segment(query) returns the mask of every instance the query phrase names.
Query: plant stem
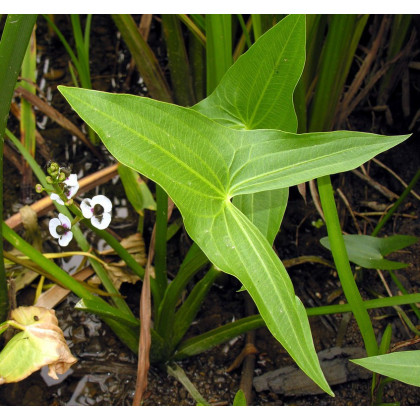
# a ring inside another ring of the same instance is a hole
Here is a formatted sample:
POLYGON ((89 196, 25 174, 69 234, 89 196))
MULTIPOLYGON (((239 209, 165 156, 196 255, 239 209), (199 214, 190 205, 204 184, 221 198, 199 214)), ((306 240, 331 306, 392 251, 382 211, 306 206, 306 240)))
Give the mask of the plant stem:
POLYGON ((337 211, 330 176, 325 176, 318 179, 318 188, 323 210, 325 215, 327 229, 334 260, 344 293, 350 305, 362 335, 368 356, 373 356, 377 354, 378 349, 372 324, 368 313, 364 305, 359 291, 353 276, 342 234, 337 211))
MULTIPOLYGON (((34 25, 38 15, 14 15, 12 14, 7 16, 0 43, 0 90, 2 98, 0 102, 0 214, 3 218, 3 153, 4 135, 14 88, 34 25)), ((0 322, 7 318, 9 308, 7 284, 3 259, 3 235, 0 228, 0 322)))

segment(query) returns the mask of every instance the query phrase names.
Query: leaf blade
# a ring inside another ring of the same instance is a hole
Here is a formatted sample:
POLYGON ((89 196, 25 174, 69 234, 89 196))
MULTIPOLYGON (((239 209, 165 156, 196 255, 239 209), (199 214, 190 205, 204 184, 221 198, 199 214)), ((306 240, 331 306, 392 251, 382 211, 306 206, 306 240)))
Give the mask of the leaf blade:
POLYGON ((350 360, 354 363, 379 374, 393 378, 405 383, 420 387, 420 350, 414 350, 412 351, 406 351, 390 353, 382 355, 359 359, 350 360))

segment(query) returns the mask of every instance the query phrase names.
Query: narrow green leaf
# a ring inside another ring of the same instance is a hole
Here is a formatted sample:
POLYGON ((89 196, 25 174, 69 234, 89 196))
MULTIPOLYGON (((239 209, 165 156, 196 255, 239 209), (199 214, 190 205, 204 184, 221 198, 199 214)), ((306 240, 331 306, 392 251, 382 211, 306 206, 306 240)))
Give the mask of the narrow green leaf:
MULTIPOLYGON (((417 242, 419 238, 405 235, 396 235, 386 238, 378 238, 367 235, 344 235, 344 241, 348 255, 350 261, 362 267, 370 269, 375 269, 390 270, 404 268, 408 266, 408 264, 388 260, 383 257, 390 253, 404 248, 417 242)), ((330 243, 328 237, 324 237, 320 241, 322 245, 331 250, 330 243)))
POLYGON ((204 299, 216 279, 220 276, 221 272, 212 266, 204 277, 197 283, 189 294, 187 298, 180 308, 176 313, 172 333, 172 342, 174 346, 176 346, 190 327, 201 307, 204 299))
POLYGON ((390 353, 382 355, 359 359, 351 360, 354 363, 374 372, 381 374, 411 385, 420 386, 420 350, 415 350, 413 351, 405 351, 390 353))
POLYGON ((210 94, 216 87, 227 70, 233 64, 232 51, 232 30, 231 15, 227 14, 207 14, 205 19, 206 25, 206 52, 207 74, 207 94, 210 94))
MULTIPOLYGON (((3 152, 4 136, 11 102, 15 85, 33 27, 36 21, 37 15, 11 14, 7 16, 0 42, 0 90, 2 98, 0 101, 0 214, 3 214, 3 152)), ((6 319, 9 307, 7 286, 3 260, 3 247, 0 247, 0 322, 6 319)), ((3 235, 0 229, 0 242, 3 243, 3 235)))
POLYGON ((167 102, 172 102, 172 96, 167 83, 156 57, 150 47, 140 34, 136 25, 131 15, 123 14, 115 14, 111 15, 121 34, 125 43, 126 43, 135 62, 138 70, 143 78, 146 85, 151 96, 156 99, 167 102))
POLYGON ((170 14, 162 14, 161 19, 162 17, 163 32, 167 49, 168 59, 168 63, 170 71, 173 90, 176 103, 185 106, 191 106, 196 103, 193 90, 192 80, 188 57, 186 51, 184 38, 180 22, 176 15, 170 14))
POLYGON ((225 342, 246 332, 254 329, 262 327, 265 325, 260 315, 253 315, 230 323, 204 333, 182 342, 175 353, 172 358, 174 360, 181 360, 188 357, 199 354, 215 346, 225 342))

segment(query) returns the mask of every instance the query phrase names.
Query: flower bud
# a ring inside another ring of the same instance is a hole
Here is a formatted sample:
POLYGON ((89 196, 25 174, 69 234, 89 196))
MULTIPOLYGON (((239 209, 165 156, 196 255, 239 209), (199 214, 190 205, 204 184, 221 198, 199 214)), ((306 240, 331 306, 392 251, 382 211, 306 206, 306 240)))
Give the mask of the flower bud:
POLYGON ((71 206, 73 203, 73 199, 72 198, 67 201, 65 203, 66 206, 71 206))
POLYGON ((54 173, 58 173, 59 169, 59 165, 55 162, 51 162, 47 170, 47 172, 52 176, 57 176, 52 174, 54 173))
POLYGON ((53 180, 51 176, 47 176, 46 178, 46 182, 49 184, 53 184, 54 181, 53 180))
POLYGON ((38 193, 42 193, 40 192, 44 191, 44 189, 41 184, 36 184, 35 189, 35 191, 38 193))
POLYGON ((58 180, 59 182, 63 182, 66 178, 66 174, 62 172, 61 171, 58 177, 58 180))

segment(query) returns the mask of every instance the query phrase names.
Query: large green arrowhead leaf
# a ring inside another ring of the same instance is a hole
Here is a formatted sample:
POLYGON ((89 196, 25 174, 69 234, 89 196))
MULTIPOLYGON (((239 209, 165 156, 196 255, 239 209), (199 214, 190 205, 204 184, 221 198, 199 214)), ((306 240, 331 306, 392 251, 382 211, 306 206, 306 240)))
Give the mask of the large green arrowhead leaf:
POLYGON ((300 367, 325 391, 331 393, 320 368, 314 348, 308 321, 303 305, 295 295, 289 276, 265 237, 231 202, 233 196, 288 187, 324 175, 354 168, 381 152, 405 140, 407 136, 386 137, 362 133, 344 132, 318 133, 298 135, 275 130, 236 130, 225 127, 205 117, 196 111, 141 97, 113 94, 75 88, 59 87, 61 92, 76 111, 98 134, 110 152, 122 163, 136 170, 161 185, 173 200, 182 214, 187 231, 213 264, 238 278, 249 292, 273 335, 285 346, 300 367))
MULTIPOLYGON (((344 240, 349 260, 361 267, 371 269, 392 270, 404 268, 409 265, 396 261, 387 260, 384 257, 390 253, 404 248, 417 242, 418 238, 413 236, 401 235, 395 235, 385 238, 379 238, 367 235, 344 235, 344 240)), ((320 239, 322 245, 331 250, 328 236, 320 239)))
POLYGON ((393 378, 405 383, 420 387, 420 350, 415 350, 413 351, 404 351, 375 356, 360 359, 350 360, 354 363, 379 374, 393 378))

